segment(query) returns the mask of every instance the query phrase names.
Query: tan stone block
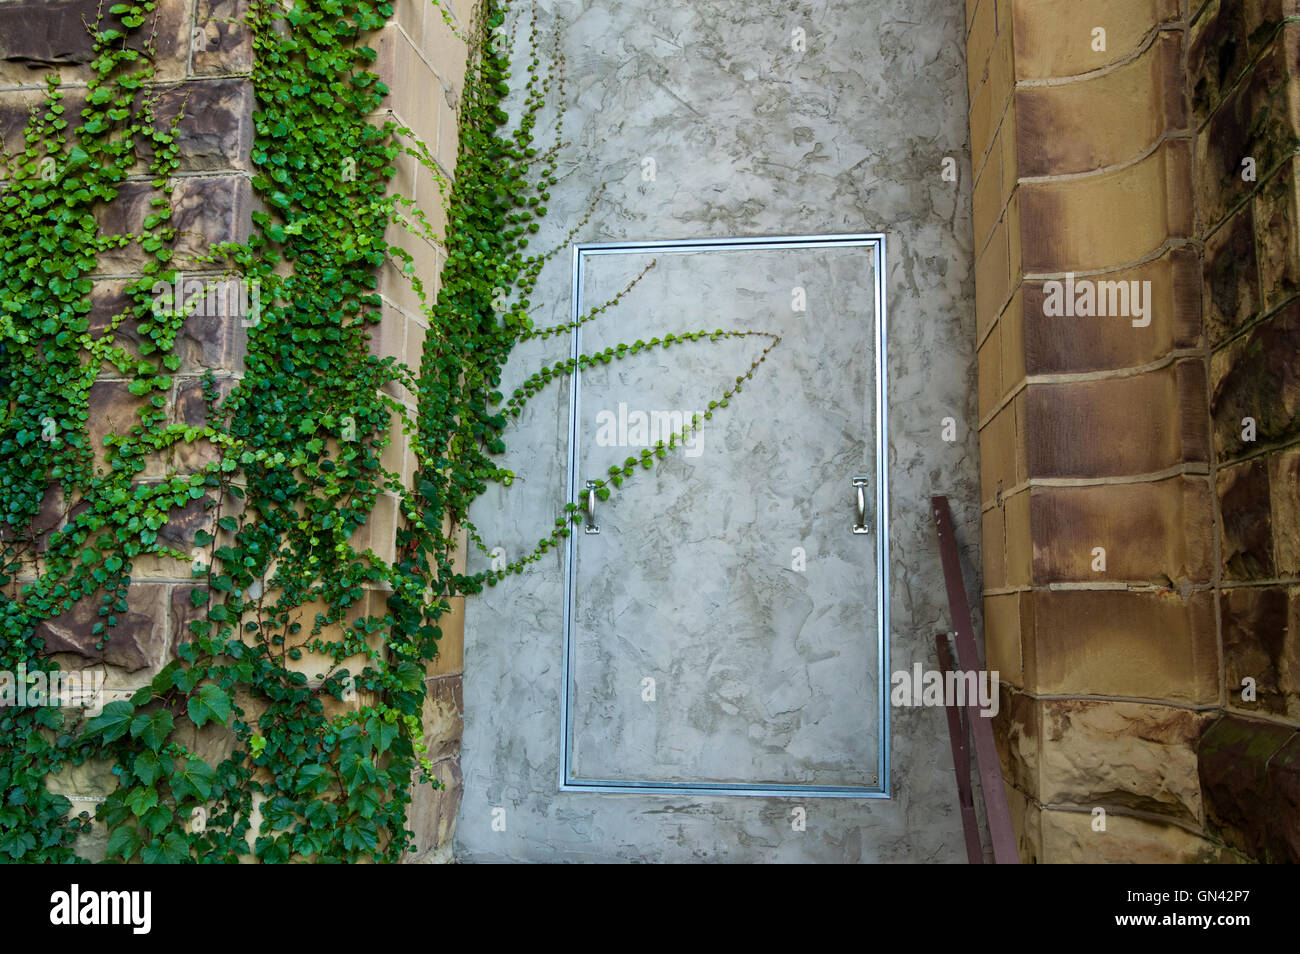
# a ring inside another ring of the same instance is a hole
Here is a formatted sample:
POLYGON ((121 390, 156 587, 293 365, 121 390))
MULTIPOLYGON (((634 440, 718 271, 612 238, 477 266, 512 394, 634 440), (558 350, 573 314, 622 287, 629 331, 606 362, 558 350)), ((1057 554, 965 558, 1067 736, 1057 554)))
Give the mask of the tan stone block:
MULTIPOLYGON (((983 250, 987 244, 992 232, 1000 217, 1002 209, 1000 175, 1000 163, 991 163, 986 164, 974 188, 972 196, 973 225, 976 247, 983 250)), ((1000 153, 1001 132, 994 140, 993 151, 995 155, 1000 153)))
MULTIPOLYGON (((88 415, 86 426, 88 440, 93 453, 96 470, 109 471, 109 455, 117 456, 117 447, 110 448, 105 445, 105 439, 116 438, 131 439, 133 430, 142 426, 140 412, 150 408, 150 399, 131 394, 127 381, 97 381, 90 388, 87 399, 88 415)), ((146 478, 162 476, 165 466, 159 455, 151 454, 146 459, 146 468, 138 475, 146 478)))
POLYGON ((427 334, 427 328, 421 320, 422 316, 417 316, 408 321, 406 329, 405 363, 410 373, 417 378, 421 368, 424 345, 427 334))
POLYGON ((1165 33, 1135 61, 1090 80, 1057 85, 1022 87, 1016 93, 1016 138, 1021 151, 1020 173, 1025 176, 1042 176, 1090 172, 1134 160, 1153 147, 1167 133, 1186 128, 1187 118, 1182 90, 1181 43, 1177 34, 1165 33), (1119 121, 1097 122, 1100 116, 1123 117, 1119 121))
POLYGON ((412 40, 399 24, 390 22, 374 35, 368 43, 378 54, 371 68, 388 86, 391 93, 385 102, 399 124, 410 128, 433 153, 438 140, 438 102, 442 99, 440 83, 427 63, 414 47, 412 40))
POLYGON ((1012 0, 1017 80, 1071 77, 1094 71, 1126 59, 1139 49, 1149 33, 1159 25, 1177 21, 1181 14, 1179 0, 1073 0, 1066 6, 1055 0, 1012 0), (1099 27, 1106 31, 1106 49, 1095 52, 1093 30, 1099 27))
POLYGON ((993 717, 995 741, 1002 775, 1010 787, 1015 787, 1031 798, 1037 798, 1042 742, 1041 707, 1037 700, 1006 685, 1000 685, 1000 704, 998 713, 993 717))
POLYGON ((1217 702, 1219 691, 1218 639, 1213 595, 1208 591, 1194 591, 1184 598, 1173 592, 1142 592, 1107 590, 1034 591, 1022 627, 1026 668, 1034 678, 1025 680, 1027 690, 1047 694, 1092 694, 1169 700, 1197 704, 1217 702))
POLYGON ((371 548, 378 558, 391 564, 395 559, 395 536, 399 516, 398 500, 393 494, 383 493, 376 497, 374 507, 365 523, 355 531, 352 537, 352 545, 359 553, 371 548))
POLYGON ((1029 479, 1029 471, 1027 458, 1028 450, 1028 438, 1026 424, 1028 420, 1027 407, 1028 396, 1027 391, 1021 390, 1013 400, 1015 427, 1014 458, 1014 486, 1023 486, 1029 479))
POLYGON ((981 546, 984 586, 989 589, 998 589, 1005 586, 1007 577, 1005 558, 1005 510, 999 506, 994 506, 982 513, 982 542, 981 546))
MULTIPOLYGON (((1000 148, 1001 178, 1001 193, 1000 200, 1003 205, 1007 205, 1016 189, 1023 174, 1020 170, 1019 154, 1022 147, 1017 133, 1017 108, 1014 102, 1009 107, 1002 126, 1000 148)), ((1019 276, 1019 267, 1015 266, 1012 270, 1013 277, 1019 276)))
POLYGON ((1041 855, 1041 827, 1039 819, 1040 811, 1038 805, 1012 786, 1005 786, 1009 813, 1020 859, 1023 864, 1037 864, 1041 855))
POLYGON ((1202 815, 1196 744, 1210 715, 1188 710, 1140 703, 1085 700, 1044 700, 1042 704, 1043 743, 1040 755, 1039 799, 1042 804, 1126 809, 1171 816, 1196 825, 1202 815))
POLYGON ((1008 264, 1009 288, 1014 291, 1018 290, 1023 278, 1024 273, 1022 239, 1023 214, 1021 206, 1021 196, 1018 190, 1010 196, 1005 214, 1008 237, 1008 264))
POLYGON ((1209 582, 1212 545, 1212 524, 1208 480, 1181 476, 1153 482, 1071 487, 1036 487, 1031 494, 1031 515, 1033 530, 1033 581, 1037 584, 1060 582, 1141 582, 1164 586, 1209 582), (1093 570, 1098 546, 1105 549, 1105 570, 1093 570))
POLYGON ((1167 864, 1222 863, 1235 861, 1231 852, 1202 837, 1172 824, 1165 824, 1108 812, 1105 817, 1106 831, 1093 831, 1094 816, 1089 812, 1044 809, 1040 816, 1042 839, 1042 862, 1052 864, 1115 864, 1120 863, 1167 864))
POLYGON ((977 357, 978 369, 978 414, 981 421, 985 420, 997 405, 1002 395, 1001 378, 1002 345, 999 325, 995 325, 992 331, 979 348, 977 357))
POLYGON ((130 674, 139 674, 130 684, 139 686, 165 665, 168 657, 168 611, 169 586, 153 582, 133 582, 127 586, 125 609, 104 607, 99 590, 78 600, 64 599, 59 613, 36 627, 34 638, 44 641, 44 653, 54 656, 68 655, 67 669, 82 669, 87 661, 104 663, 130 674), (94 625, 106 621, 111 612, 118 623, 97 634, 93 632, 94 625))
POLYGON ((379 294, 409 314, 427 315, 426 309, 433 306, 437 295, 439 275, 443 258, 435 246, 421 238, 418 233, 398 225, 390 225, 385 236, 387 241, 411 255, 411 271, 406 271, 407 264, 404 259, 393 255, 379 270, 379 294), (423 302, 420 296, 421 291, 424 296, 423 302))
POLYGON ((1007 581, 1007 586, 1028 586, 1031 582, 1033 557, 1035 548, 1031 533, 1031 492, 1027 489, 1005 499, 1007 581))
POLYGON ((1009 278, 1009 255, 1007 241, 1007 232, 1004 219, 994 230, 988 244, 979 255, 976 267, 976 296, 977 338, 982 338, 1002 310, 1011 289, 1009 278))
POLYGON ((437 8, 432 7, 426 12, 422 37, 423 51, 446 89, 453 91, 454 101, 459 102, 459 91, 463 89, 468 53, 468 47, 464 39, 458 37, 437 8))
POLYGON ((1019 289, 999 320, 1001 343, 1001 384, 1000 389, 1002 396, 1013 392, 1024 382, 1027 372, 1024 333, 1025 320, 1023 302, 1023 291, 1019 289))
POLYGON ((980 462, 982 495, 986 504, 995 501, 999 493, 1006 494, 1016 485, 1015 464, 1015 425, 1013 408, 1008 404, 980 431, 980 462))
POLYGON ((201 35, 192 57, 192 75, 233 74, 247 73, 252 70, 254 59, 252 30, 245 21, 246 6, 243 0, 197 0, 194 27, 201 35))
POLYGON ((1172 238, 1190 238, 1193 226, 1190 187, 1190 152, 1185 140, 1169 140, 1142 161, 1115 171, 1088 177, 1058 181, 1035 181, 1021 184, 1024 267, 1029 274, 1051 274, 1118 267, 1150 255, 1172 238))
POLYGON ((438 652, 429 667, 429 676, 443 676, 462 672, 464 664, 464 645, 465 597, 452 597, 447 600, 449 607, 440 618, 437 624, 442 636, 438 641, 438 652))
POLYGON ((445 863, 451 860, 451 845, 463 792, 463 782, 459 757, 441 760, 434 765, 434 776, 440 783, 439 787, 423 784, 414 786, 407 824, 413 833, 415 850, 402 860, 411 863, 445 863))
POLYGON ((437 168, 432 169, 420 162, 415 172, 416 186, 415 198, 435 239, 439 242, 445 241, 448 221, 447 203, 450 193, 450 180, 437 168))
POLYGON ((1029 478, 1090 478, 1149 474, 1192 462, 1209 463, 1205 374, 1201 361, 1188 359, 1147 373, 1111 379, 1029 384, 1025 391, 1027 417, 1024 423, 1029 478))
POLYGON ((970 117, 972 163, 975 174, 979 175, 985 164, 991 143, 1001 116, 1001 112, 994 113, 991 98, 991 83, 981 83, 971 100, 970 117))
POLYGON ((438 160, 449 175, 454 175, 459 149, 459 130, 456 112, 445 96, 439 96, 438 101, 439 121, 438 160))
POLYGON ((438 16, 432 0, 393 0, 394 13, 389 22, 400 24, 411 37, 419 37, 423 35, 425 16, 438 16))
MULTIPOLYGON (((999 4, 999 11, 1007 11, 1006 18, 1008 22, 1001 25, 989 62, 989 72, 986 83, 989 88, 991 108, 995 118, 1004 114, 1015 84, 1014 48, 1009 21, 1009 4, 999 4)), ((1015 125, 1013 121, 1007 128, 1014 129, 1015 125)))
POLYGON ((975 10, 967 39, 968 94, 972 95, 987 71, 988 60, 996 37, 997 24, 996 19, 996 3, 992 0, 982 0, 975 10))
POLYGON ((1015 686, 1024 686, 1021 656, 1020 607, 1027 594, 1021 593, 990 595, 984 598, 984 626, 986 665, 989 670, 998 672, 1001 682, 1015 686))

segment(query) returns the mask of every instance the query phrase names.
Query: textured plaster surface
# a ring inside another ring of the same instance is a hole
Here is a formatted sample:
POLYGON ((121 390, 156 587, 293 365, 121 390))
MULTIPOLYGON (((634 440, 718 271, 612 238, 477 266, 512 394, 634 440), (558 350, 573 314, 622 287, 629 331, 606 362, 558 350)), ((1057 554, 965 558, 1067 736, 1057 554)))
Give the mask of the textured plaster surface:
MULTIPOLYGON (((872 232, 887 233, 891 669, 934 668, 933 632, 951 629, 928 502, 930 493, 948 493, 963 545, 968 594, 977 595, 978 489, 972 264, 962 4, 947 0, 776 2, 542 0, 539 28, 544 51, 558 29, 568 73, 562 170, 536 248, 559 244, 607 182, 579 242, 872 232), (947 156, 959 163, 959 183, 940 177, 947 156), (958 424, 954 443, 940 437, 948 417, 958 424), (796 27, 806 32, 806 50, 793 49, 796 27)), ((819 263, 778 253, 742 268, 686 262, 653 270, 623 303, 584 329, 584 349, 651 336, 638 327, 776 329, 785 339, 742 394, 700 432, 698 450, 637 479, 597 514, 603 534, 578 541, 580 593, 574 762, 594 774, 857 784, 876 757, 871 664, 855 635, 875 625, 867 594, 852 581, 874 576, 874 556, 842 528, 852 517, 847 480, 869 461, 871 408, 858 399, 875 359, 859 324, 872 318, 870 265, 837 250, 819 263), (727 489, 705 501, 690 493, 725 463, 727 489), (808 313, 790 311, 792 283, 807 287, 808 313), (806 572, 790 570, 795 546, 807 550, 806 572), (643 678, 656 678, 656 702, 642 701, 643 678)), ((556 553, 469 602, 465 646, 464 794, 455 851, 462 861, 963 861, 965 857, 944 714, 938 709, 892 709, 890 800, 641 795, 558 792, 564 557, 556 553), (806 811, 806 830, 794 831, 795 807, 806 811)), ((699 410, 762 349, 757 338, 739 342, 693 343, 606 366, 583 377, 583 477, 635 450, 596 443, 598 410, 699 410)), ((568 385, 563 381, 532 400, 509 435, 506 462, 522 479, 486 494, 472 514, 486 541, 515 559, 552 524, 567 499, 568 385)), ((571 278, 567 253, 548 267, 533 299, 539 326, 569 320, 571 278)), ((505 392, 538 366, 568 356, 569 339, 521 345, 508 368, 505 392)), ((618 290, 646 262, 629 260, 592 273, 589 297, 618 290)))

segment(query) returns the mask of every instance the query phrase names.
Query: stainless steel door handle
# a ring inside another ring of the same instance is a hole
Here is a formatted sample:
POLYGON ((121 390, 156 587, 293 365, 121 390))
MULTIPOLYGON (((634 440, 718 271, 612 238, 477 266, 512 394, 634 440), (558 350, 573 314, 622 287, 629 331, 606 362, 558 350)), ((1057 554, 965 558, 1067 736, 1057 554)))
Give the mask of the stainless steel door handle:
POLYGON ((597 482, 593 480, 586 480, 586 499, 585 508, 587 517, 584 527, 584 534, 599 534, 599 527, 595 521, 595 514, 597 498, 597 482))
POLYGON ((867 503, 866 490, 868 483, 868 478, 861 476, 857 476, 852 479, 852 485, 856 491, 856 499, 857 519, 853 527, 853 534, 871 534, 871 528, 866 522, 867 503))

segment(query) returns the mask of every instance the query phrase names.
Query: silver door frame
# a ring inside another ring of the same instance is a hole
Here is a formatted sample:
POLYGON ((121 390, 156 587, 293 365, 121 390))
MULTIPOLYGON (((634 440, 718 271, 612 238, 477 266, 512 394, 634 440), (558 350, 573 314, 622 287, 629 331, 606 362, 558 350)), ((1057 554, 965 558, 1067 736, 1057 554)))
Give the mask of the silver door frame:
POLYGON ((571 673, 573 626, 577 598, 575 582, 576 548, 580 533, 569 532, 566 548, 559 772, 559 791, 675 795, 736 795, 786 797, 890 798, 889 618, 887 405, 886 400, 886 235, 879 233, 861 234, 574 244, 572 266, 572 357, 575 363, 570 383, 569 500, 576 503, 583 499, 578 466, 581 374, 576 362, 581 350, 582 284, 586 257, 653 250, 669 252, 720 249, 764 250, 863 247, 873 251, 875 274, 876 490, 875 495, 878 688, 878 784, 874 787, 635 781, 575 778, 572 769, 572 712, 571 673))

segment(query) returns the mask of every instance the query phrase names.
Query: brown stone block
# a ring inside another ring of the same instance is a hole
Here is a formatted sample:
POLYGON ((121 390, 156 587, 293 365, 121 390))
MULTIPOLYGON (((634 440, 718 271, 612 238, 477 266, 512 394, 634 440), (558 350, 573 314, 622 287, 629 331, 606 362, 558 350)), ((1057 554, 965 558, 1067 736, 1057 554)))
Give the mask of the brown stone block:
MULTIPOLYGON (((180 269, 189 268, 217 243, 247 240, 251 226, 251 188, 249 180, 240 175, 180 177, 171 197, 172 225, 177 230, 174 265, 180 269)), ((104 236, 140 236, 145 218, 156 212, 150 201, 163 195, 148 182, 132 181, 119 186, 117 198, 97 213, 104 236)), ((153 256, 141 248, 137 239, 101 253, 98 265, 103 272, 134 274, 153 256)))
POLYGON ((993 718, 995 742, 997 746, 1002 775, 1008 783, 1029 797, 1038 799, 1042 730, 1040 705, 1034 698, 1001 684, 999 711, 993 718))
POLYGON ((1258 860, 1265 860, 1276 821, 1267 770, 1271 759, 1295 738, 1295 729, 1226 714, 1204 732, 1198 746, 1199 768, 1208 829, 1221 837, 1231 846, 1258 860))
POLYGON ((1270 760, 1267 767, 1267 788, 1273 795, 1271 806, 1274 814, 1267 832, 1269 856, 1277 860, 1292 863, 1300 862, 1300 733, 1296 733, 1270 760))
POLYGON ((1206 325, 1210 341, 1215 344, 1231 336, 1260 313, 1261 300, 1256 253, 1253 204, 1247 204, 1211 236, 1206 241, 1204 268, 1204 285, 1206 325))
POLYGON ((378 54, 370 69, 388 85, 390 93, 385 102, 399 124, 410 128, 432 153, 437 153, 439 105, 444 99, 443 89, 437 77, 413 45, 410 37, 396 24, 390 22, 367 42, 378 54))
POLYGON ((459 674, 428 679, 423 718, 424 740, 429 750, 429 758, 434 761, 458 755, 463 731, 463 715, 462 680, 459 674))
POLYGON ((1193 217, 1190 190, 1190 150, 1184 140, 1167 140, 1154 153, 1134 164, 1121 169, 1079 179, 1025 182, 1020 187, 1024 264, 1026 274, 1050 274, 1113 268, 1147 257, 1171 239, 1192 237, 1193 217))
POLYGON ((1045 312, 1046 293, 1044 281, 1025 282, 1021 318, 1024 330, 1024 363, 1027 374, 1034 375, 1131 368, 1155 362, 1176 348, 1192 348, 1198 344, 1201 324, 1200 256, 1188 248, 1178 248, 1138 267, 1090 277, 1109 299, 1109 286, 1100 286, 1101 282, 1127 282, 1131 293, 1134 282, 1150 282, 1148 298, 1145 283, 1138 286, 1146 301, 1149 326, 1135 327, 1131 317, 1048 316, 1045 312))
POLYGON ((1031 494, 1031 518, 1033 530, 1033 583, 1040 584, 1059 582, 1144 582, 1160 585, 1209 582, 1212 525, 1207 479, 1176 477, 1154 482, 1075 487, 1037 487, 1031 494), (1105 549, 1105 570, 1093 570, 1098 547, 1105 549))
POLYGON ((1278 576, 1300 577, 1300 449, 1293 448, 1269 456, 1269 482, 1272 499, 1271 524, 1275 550, 1275 566, 1278 576))
MULTIPOLYGON (((102 29, 120 22, 107 13, 109 5, 96 0, 8 0, 0 5, 0 85, 21 84, 43 84, 46 74, 58 72, 64 85, 84 83, 92 78, 92 36, 86 25, 95 23, 98 10, 102 7, 106 18, 102 29)), ((183 3, 158 3, 157 12, 127 38, 127 47, 141 52, 150 41, 155 45, 151 59, 158 80, 178 79, 184 76, 187 63, 191 7, 183 3)))
MULTIPOLYGON (((155 112, 157 126, 165 130, 182 110, 184 114, 176 128, 176 156, 181 172, 201 172, 235 170, 252 171, 251 154, 254 130, 252 119, 254 100, 252 83, 244 79, 208 79, 169 86, 161 90, 155 112)), ((141 143, 142 162, 137 171, 143 172, 152 155, 151 143, 146 140, 141 143)))
POLYGON ((1092 591, 1035 591, 1030 598, 1031 608, 1023 632, 1026 671, 1034 676, 1025 685, 1031 691, 1049 694, 1085 694, 1136 697, 1194 703, 1216 703, 1219 697, 1218 639, 1213 596, 1207 591, 1194 591, 1185 599, 1174 592, 1092 591))
POLYGON ((1276 308, 1300 292, 1300 235, 1298 229, 1300 214, 1297 210, 1297 196, 1300 191, 1300 160, 1291 160, 1259 191, 1255 199, 1255 218, 1258 241, 1261 289, 1265 310, 1276 308))
POLYGON ((1300 56, 1300 23, 1287 27, 1252 70, 1251 75, 1232 92, 1196 137, 1197 177, 1196 187, 1198 223, 1202 233, 1208 232, 1256 188, 1256 183, 1243 180, 1243 160, 1254 158, 1258 177, 1264 176, 1300 145, 1300 102, 1289 79, 1295 75, 1295 65, 1300 56))
POLYGON ((465 597, 453 597, 448 600, 449 607, 440 618, 437 625, 441 633, 437 653, 429 668, 429 676, 441 676, 462 673, 463 667, 465 606, 465 597))
POLYGON ((1149 33, 1160 25, 1176 22, 1181 14, 1179 0, 1074 0, 1065 7, 1056 0, 1011 0, 1017 80, 1075 76, 1094 71, 1126 59, 1139 49, 1149 33), (1093 50, 1093 30, 1096 26, 1106 29, 1106 50, 1093 50))
POLYGON ((982 513, 982 524, 981 545, 984 586, 990 590, 1005 587, 1007 576, 1005 557, 1005 538, 1004 509, 1000 506, 994 506, 982 513))
MULTIPOLYGON (((171 412, 171 422, 190 427, 205 427, 211 424, 202 386, 203 378, 181 378, 176 385, 176 397, 171 412)), ((217 446, 203 438, 198 438, 193 442, 177 441, 169 450, 169 462, 180 474, 199 474, 207 464, 220 459, 217 446)), ((234 378, 219 378, 215 381, 217 392, 217 406, 218 412, 238 383, 234 378)), ((212 425, 220 429, 220 423, 212 425)))
POLYGON ((1295 592, 1282 587, 1249 587, 1228 589, 1222 599, 1225 681, 1229 706, 1250 711, 1259 711, 1300 721, 1300 632, 1296 629, 1300 620, 1300 602, 1295 597, 1295 592), (1244 679, 1254 679, 1255 701, 1246 700, 1244 679))
MULTIPOLYGON (((1001 163, 986 163, 975 185, 972 198, 973 224, 976 247, 981 250, 985 247, 1001 215, 1002 210, 1000 172, 1001 163)), ((995 154, 1000 154, 1002 132, 995 137, 993 148, 995 154)))
POLYGON ((984 625, 986 665, 989 670, 998 672, 1003 683, 1015 686, 1024 686, 1024 676, 1021 661, 1021 632, 1020 609, 1022 603, 1029 598, 1027 593, 1012 593, 984 597, 984 625))
POLYGON ((1041 811, 1042 847, 1041 862, 1051 864, 1178 864, 1232 863, 1237 860, 1231 853, 1207 839, 1172 824, 1165 824, 1113 813, 1105 815, 1105 831, 1094 830, 1095 817, 1091 812, 1050 810, 1041 811))
POLYGON ((1300 433, 1300 361, 1295 360, 1300 351, 1300 300, 1290 304, 1214 355, 1211 366, 1212 394, 1210 406, 1213 421, 1215 445, 1220 462, 1249 452, 1262 443, 1287 440, 1300 433), (1244 440, 1246 417, 1254 423, 1255 442, 1244 440))
MULTIPOLYGON (((142 426, 140 410, 150 408, 150 400, 130 394, 128 381, 98 381, 89 389, 87 433, 97 469, 108 470, 110 455, 116 457, 118 449, 106 447, 105 440, 111 437, 132 439, 134 429, 142 426)), ((146 477, 162 476, 165 464, 156 454, 146 457, 146 466, 139 476, 146 477)))
POLYGON ((371 549, 380 560, 391 563, 395 560, 395 536, 399 514, 397 497, 384 492, 376 497, 374 506, 366 522, 354 531, 351 541, 353 548, 359 552, 371 549))
POLYGON ((44 640, 44 650, 48 655, 67 653, 94 661, 101 661, 130 673, 161 668, 165 662, 168 649, 168 587, 164 583, 130 583, 126 595, 126 609, 104 607, 100 591, 81 598, 59 615, 38 625, 35 632, 36 638, 44 640), (116 621, 116 626, 107 626, 102 635, 93 635, 92 630, 97 623, 107 622, 111 615, 116 621))
POLYGON ((1224 93, 1235 84, 1251 61, 1276 34, 1284 18, 1300 14, 1300 4, 1293 0, 1212 0, 1192 25, 1188 56, 1188 74, 1196 125, 1200 127, 1222 100, 1224 93))
POLYGON ((1217 476, 1218 503, 1223 526, 1222 558, 1224 575, 1229 579, 1245 581, 1275 577, 1268 466, 1265 460, 1256 459, 1220 470, 1217 476))
POLYGON ((1202 816, 1196 745, 1209 715, 1182 709, 1141 703, 1083 700, 1045 700, 1041 703, 1043 739, 1041 749, 1039 801, 1044 804, 1086 807, 1122 808, 1175 817, 1196 825, 1202 816))
POLYGON ((1029 478, 1089 478, 1151 474, 1182 464, 1208 461, 1207 419, 1204 376, 1199 360, 1184 360, 1160 369, 1128 377, 1061 383, 1030 383, 1026 390, 1025 438, 1029 478))
MULTIPOLYGON (((172 353, 182 359, 178 374, 200 374, 207 370, 242 372, 247 340, 246 320, 235 314, 200 314, 206 309, 199 309, 185 320, 177 333, 172 353)), ((97 338, 106 334, 110 326, 122 316, 113 333, 113 343, 134 359, 139 359, 141 338, 139 323, 133 313, 132 302, 126 293, 127 280, 96 280, 92 293, 92 307, 88 317, 90 334, 97 338)), ((226 276, 187 276, 181 278, 181 296, 185 296, 184 282, 191 281, 226 283, 226 276)), ((105 361, 100 373, 111 375, 122 374, 111 362, 105 361)), ((158 290, 167 302, 175 297, 173 284, 168 291, 158 290)))
POLYGON ((251 71, 254 60, 251 31, 244 20, 245 0, 197 0, 194 27, 192 75, 199 76, 213 75, 244 74, 251 71))
POLYGON ((405 860, 413 863, 428 862, 443 862, 451 860, 451 843, 463 794, 463 779, 459 757, 446 759, 435 764, 433 773, 442 785, 438 789, 426 784, 414 786, 407 820, 409 829, 413 832, 416 851, 406 856, 405 860))
POLYGON ((1152 148, 1167 133, 1186 128, 1187 117, 1182 90, 1181 41, 1176 33, 1162 33, 1148 50, 1132 62, 1088 81, 1046 86, 1022 87, 1016 91, 1016 138, 1019 144, 1019 176, 1026 177, 1090 172, 1130 161, 1152 148), (1123 122, 1097 122, 1100 116, 1124 116, 1123 122))

